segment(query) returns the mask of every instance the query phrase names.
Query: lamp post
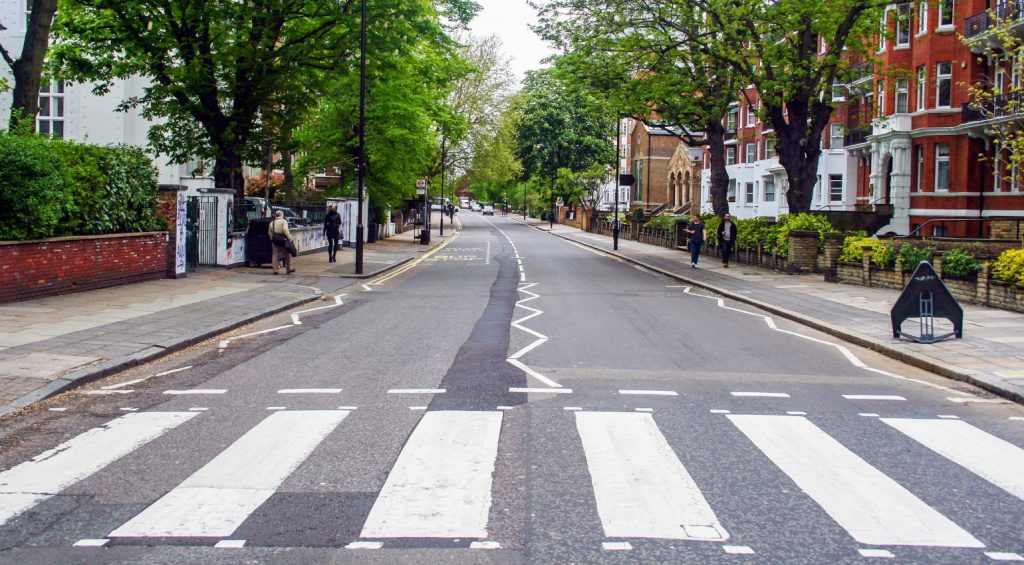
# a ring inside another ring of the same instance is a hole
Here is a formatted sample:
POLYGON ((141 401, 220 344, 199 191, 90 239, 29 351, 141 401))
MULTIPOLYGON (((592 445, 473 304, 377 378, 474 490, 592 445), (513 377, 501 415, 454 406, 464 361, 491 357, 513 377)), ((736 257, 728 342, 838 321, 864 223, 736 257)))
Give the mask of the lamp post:
POLYGON ((446 139, 442 137, 441 155, 440 188, 441 211, 440 218, 440 223, 439 236, 444 238, 444 217, 446 212, 444 202, 445 169, 446 153, 446 139))
POLYGON ((366 162, 365 155, 365 109, 366 87, 366 0, 362 0, 361 11, 360 44, 359 127, 358 156, 358 168, 357 172, 358 180, 355 267, 355 274, 363 274, 363 214, 364 186, 366 162))
POLYGON ((620 171, 621 161, 620 157, 621 127, 621 117, 618 117, 616 127, 616 153, 615 157, 613 181, 614 185, 614 198, 613 225, 612 229, 613 235, 613 250, 618 250, 619 230, 619 220, 618 216, 620 184, 620 171))

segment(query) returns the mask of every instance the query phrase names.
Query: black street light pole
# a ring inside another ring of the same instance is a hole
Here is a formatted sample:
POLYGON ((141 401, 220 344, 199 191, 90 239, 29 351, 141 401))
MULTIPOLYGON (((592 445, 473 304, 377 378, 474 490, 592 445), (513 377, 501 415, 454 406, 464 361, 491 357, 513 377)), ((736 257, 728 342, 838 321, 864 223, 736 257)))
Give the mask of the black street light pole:
POLYGON ((616 135, 616 151, 613 180, 614 186, 613 235, 613 250, 618 250, 619 230, 619 220, 618 216, 620 183, 620 168, 621 164, 620 153, 621 129, 621 117, 617 118, 616 135))
POLYGON ((446 211, 444 203, 445 168, 446 152, 446 139, 442 138, 441 158, 440 185, 440 194, 441 206, 440 223, 439 236, 444 238, 444 218, 446 211))
POLYGON ((361 13, 360 48, 360 84, 359 117, 358 166, 357 220, 356 235, 355 274, 363 274, 363 217, 364 185, 366 164, 365 153, 365 114, 366 80, 366 0, 362 0, 361 13))
POLYGON ((554 193, 555 185, 555 177, 552 175, 551 182, 550 211, 549 212, 549 231, 553 231, 553 222, 555 210, 555 197, 554 193))

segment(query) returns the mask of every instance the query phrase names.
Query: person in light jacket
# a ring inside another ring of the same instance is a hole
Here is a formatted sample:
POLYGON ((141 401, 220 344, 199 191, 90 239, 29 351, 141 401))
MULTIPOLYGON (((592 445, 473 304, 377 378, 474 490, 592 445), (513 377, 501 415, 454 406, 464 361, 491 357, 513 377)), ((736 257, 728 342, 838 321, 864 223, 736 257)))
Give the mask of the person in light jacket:
POLYGON ((717 232, 719 247, 721 251, 721 256, 724 268, 728 268, 730 259, 737 237, 737 229, 736 225, 732 220, 731 214, 725 213, 722 221, 717 228, 717 232))
POLYGON ((273 247, 272 259, 273 263, 273 275, 279 274, 279 263, 282 257, 285 263, 286 273, 290 274, 296 270, 291 267, 291 256, 286 247, 286 242, 291 241, 291 237, 287 222, 284 218, 284 212, 280 210, 275 212, 275 218, 269 225, 268 231, 273 247))

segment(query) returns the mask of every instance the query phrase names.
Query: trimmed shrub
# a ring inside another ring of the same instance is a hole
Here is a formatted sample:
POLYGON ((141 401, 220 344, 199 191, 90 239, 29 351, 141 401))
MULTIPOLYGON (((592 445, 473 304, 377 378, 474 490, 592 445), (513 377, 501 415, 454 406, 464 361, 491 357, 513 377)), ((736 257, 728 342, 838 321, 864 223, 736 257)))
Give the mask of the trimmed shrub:
POLYGON ((651 219, 651 220, 644 224, 644 227, 656 229, 673 229, 677 222, 685 222, 689 220, 686 216, 660 215, 651 219))
POLYGON ((788 236, 791 231, 809 230, 818 232, 818 243, 819 251, 824 250, 824 235, 836 231, 831 225, 827 217, 823 215, 815 215, 802 213, 795 215, 783 215, 779 217, 774 229, 771 230, 766 241, 766 246, 771 252, 783 257, 788 257, 788 236))
POLYGON ((705 225, 705 240, 710 245, 715 246, 719 245, 717 233, 718 228, 722 221, 721 217, 712 214, 705 218, 702 217, 702 220, 705 225))
POLYGON ((974 255, 962 249, 956 248, 945 253, 942 259, 942 275, 946 276, 962 278, 969 277, 981 269, 981 264, 975 259, 974 255))
POLYGON ((639 222, 643 221, 645 214, 643 208, 636 208, 631 212, 631 216, 634 221, 639 222))
POLYGON ((934 254, 934 247, 916 247, 909 244, 903 244, 899 249, 899 256, 903 271, 907 271, 911 272, 915 270, 922 261, 931 261, 934 254))
POLYGON ((25 136, 0 133, 0 240, 24 240, 51 237, 71 206, 66 194, 68 181, 63 161, 60 156, 51 150, 51 142, 40 136, 25 136))
POLYGON ((991 264, 991 270, 992 278, 998 280, 1010 283, 1015 283, 1019 285, 1024 285, 1024 249, 1013 249, 1001 253, 991 264))
POLYGON ((873 237, 852 236, 846 238, 839 258, 841 261, 859 263, 863 260, 864 247, 871 247, 871 263, 881 269, 890 269, 894 266, 897 254, 894 248, 886 242, 873 237))

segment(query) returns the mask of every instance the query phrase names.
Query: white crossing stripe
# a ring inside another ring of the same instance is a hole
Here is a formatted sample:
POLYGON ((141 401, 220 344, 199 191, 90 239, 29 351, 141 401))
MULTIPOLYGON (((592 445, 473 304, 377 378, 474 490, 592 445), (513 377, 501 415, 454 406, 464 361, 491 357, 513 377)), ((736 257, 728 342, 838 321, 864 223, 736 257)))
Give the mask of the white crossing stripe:
POLYGON ((576 417, 577 428, 581 438, 592 480, 598 511, 606 537, 655 538, 724 541, 729 535, 721 525, 700 491, 659 430, 651 414, 632 412, 577 412, 576 417))
POLYGON ((895 395, 878 395, 856 394, 850 394, 848 395, 842 395, 844 399, 853 400, 882 400, 901 401, 905 401, 906 397, 895 395))
POLYGON ((438 538, 487 538, 486 529, 491 501, 491 488, 503 413, 499 411, 435 411, 426 413, 409 438, 371 510, 361 533, 360 538, 387 538, 410 537, 438 538))
POLYGON ((223 537, 231 535, 248 516, 272 495, 283 481, 304 461, 317 446, 350 412, 330 410, 284 411, 272 413, 203 467, 139 514, 111 533, 110 537, 223 537))
POLYGON ((911 545, 953 547, 985 547, 977 539, 923 502, 905 488, 849 450, 805 417, 765 415, 728 415, 729 419, 773 462, 858 542, 873 545, 911 545))
POLYGON ((87 431, 0 474, 0 524, 80 481, 141 446, 197 415, 195 412, 147 412, 126 414, 101 426, 87 431))
POLYGON ((785 393, 750 391, 735 391, 730 394, 735 397, 754 397, 777 398, 790 398, 790 394, 785 393))
POLYGON ((620 395, 642 395, 665 396, 678 396, 677 391, 663 390, 645 390, 626 389, 618 391, 620 395))
POLYGON ((281 389, 276 392, 279 394, 339 394, 344 389, 338 388, 294 388, 292 389, 281 389))
POLYGON ((881 421, 891 426, 927 447, 1024 501, 1024 450, 1002 439, 992 435, 964 421, 945 419, 941 420, 882 418, 881 421))

